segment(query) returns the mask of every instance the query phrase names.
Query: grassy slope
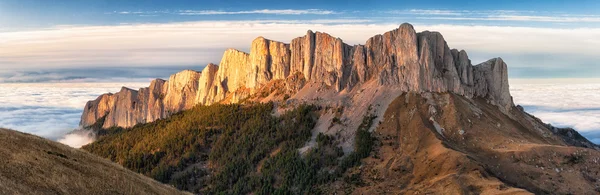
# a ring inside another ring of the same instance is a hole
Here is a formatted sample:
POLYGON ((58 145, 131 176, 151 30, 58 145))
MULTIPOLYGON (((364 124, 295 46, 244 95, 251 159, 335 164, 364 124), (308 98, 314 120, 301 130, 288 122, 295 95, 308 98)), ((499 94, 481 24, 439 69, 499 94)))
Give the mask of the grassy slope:
POLYGON ((31 135, 11 130, 0 129, 0 194, 186 194, 169 186, 162 184, 140 174, 133 172, 107 160, 77 149, 71 148, 65 145, 31 135))

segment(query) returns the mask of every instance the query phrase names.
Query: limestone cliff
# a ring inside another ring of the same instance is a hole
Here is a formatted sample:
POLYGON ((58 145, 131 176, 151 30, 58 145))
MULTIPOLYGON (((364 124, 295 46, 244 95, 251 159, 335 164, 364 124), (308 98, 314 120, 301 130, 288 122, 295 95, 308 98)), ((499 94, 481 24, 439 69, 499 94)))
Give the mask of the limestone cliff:
POLYGON ((187 70, 171 76, 168 81, 154 80, 149 88, 143 88, 138 91, 124 88, 116 94, 105 94, 86 104, 81 120, 81 126, 90 126, 105 116, 102 127, 130 127, 138 123, 150 122, 199 104, 205 105, 222 102, 237 102, 256 93, 269 82, 281 80, 302 80, 293 87, 297 92, 307 83, 319 83, 330 87, 338 92, 352 93, 356 87, 371 81, 375 82, 380 86, 398 87, 403 91, 426 92, 450 92, 470 98, 475 97, 485 98, 506 113, 514 106, 508 89, 507 67, 503 60, 498 58, 473 66, 466 52, 449 48, 441 33, 425 31, 417 34, 411 24, 402 24, 399 28, 370 38, 364 45, 348 45, 341 40, 325 33, 308 31, 304 36, 293 39, 290 44, 270 40, 260 37, 253 40, 250 53, 230 49, 226 50, 219 65, 210 64, 201 72, 187 70), (299 75, 305 79, 298 79, 299 75))

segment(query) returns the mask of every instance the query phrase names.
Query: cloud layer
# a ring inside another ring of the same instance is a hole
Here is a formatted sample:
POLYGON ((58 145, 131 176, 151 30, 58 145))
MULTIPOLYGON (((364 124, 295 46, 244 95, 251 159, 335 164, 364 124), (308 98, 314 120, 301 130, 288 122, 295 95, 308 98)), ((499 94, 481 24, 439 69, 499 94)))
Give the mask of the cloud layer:
POLYGON ((66 145, 68 145, 75 148, 80 148, 85 145, 95 141, 96 135, 90 130, 76 130, 65 135, 61 138, 57 140, 57 141, 66 145))
MULTIPOLYGON (((45 83, 23 84, 0 84, 0 127, 13 129, 38 135, 49 139, 56 140, 62 138, 66 133, 78 128, 78 126, 83 107, 87 101, 95 99, 98 95, 109 92, 117 92, 121 86, 125 86, 133 88, 137 88, 149 85, 146 81, 145 83, 45 83)), ((73 140, 74 136, 69 136, 67 140, 73 140)))
POLYGON ((342 11, 336 10, 314 9, 264 9, 242 10, 171 10, 149 11, 116 11, 104 13, 109 15, 113 14, 139 16, 143 17, 154 16, 160 16, 164 17, 173 16, 208 16, 229 15, 233 16, 262 15, 289 15, 293 16, 304 15, 337 15, 340 17, 356 17, 378 19, 393 18, 398 16, 415 19, 434 21, 452 21, 471 22, 475 21, 506 22, 558 23, 564 23, 591 24, 600 22, 600 15, 542 11, 514 10, 459 10, 437 9, 415 9, 393 10, 348 10, 342 11))
POLYGON ((393 14, 410 15, 414 15, 419 16, 420 19, 439 20, 462 21, 509 21, 532 22, 570 23, 595 23, 600 22, 600 15, 578 14, 568 14, 557 12, 531 11, 515 10, 442 10, 420 9, 412 9, 408 10, 388 11, 387 13, 393 14))
POLYGON ((253 10, 239 10, 235 11, 221 10, 188 10, 166 11, 116 11, 104 13, 107 14, 133 15, 144 16, 174 15, 192 16, 215 15, 239 15, 256 14, 289 15, 323 15, 338 14, 338 12, 330 10, 318 9, 257 9, 253 10))
MULTIPOLYGON (((115 26, 61 26, 50 29, 22 32, 0 32, 0 69, 57 68, 125 66, 129 67, 142 66, 162 66, 177 65, 181 66, 200 65, 219 62, 223 51, 228 47, 248 51, 251 41, 258 36, 285 42, 302 35, 309 29, 326 32, 339 37, 349 44, 364 44, 369 37, 397 28, 399 23, 382 23, 370 24, 369 20, 353 19, 333 19, 329 20, 271 20, 249 21, 210 21, 157 24, 126 24, 115 26)), ((417 31, 429 30, 442 32, 450 47, 467 50, 475 64, 500 55, 513 67, 528 67, 541 69, 556 68, 582 69, 596 66, 595 62, 600 61, 597 51, 600 46, 600 28, 554 28, 454 25, 432 25, 414 24, 417 31)), ((598 72, 597 68, 588 71, 598 72)))
POLYGON ((335 14, 336 12, 330 10, 314 9, 297 10, 295 9, 264 9, 260 10, 236 11, 209 10, 187 10, 179 11, 178 14, 183 15, 224 15, 247 14, 265 14, 286 15, 302 15, 307 14, 324 15, 335 14))
POLYGON ((526 111, 541 119, 545 122, 560 127, 571 127, 575 129, 592 141, 596 143, 600 143, 600 100, 600 79, 552 79, 524 80, 514 79, 510 81, 511 83, 511 93, 516 104, 522 105, 526 111))
POLYGON ((156 78, 168 79, 169 76, 184 69, 202 70, 204 66, 167 66, 163 67, 117 67, 95 68, 69 68, 47 69, 25 70, 0 70, 0 83, 60 83, 105 82, 143 82, 147 83, 156 78))

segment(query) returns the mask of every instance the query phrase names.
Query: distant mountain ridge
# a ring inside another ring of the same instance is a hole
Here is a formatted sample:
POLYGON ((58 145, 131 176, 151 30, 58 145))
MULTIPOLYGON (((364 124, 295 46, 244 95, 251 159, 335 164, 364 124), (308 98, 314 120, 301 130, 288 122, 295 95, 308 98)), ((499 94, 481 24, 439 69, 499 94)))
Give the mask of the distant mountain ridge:
POLYGON ((197 104, 208 105, 221 102, 228 103, 240 102, 255 95, 271 82, 284 81, 285 93, 292 97, 309 83, 322 84, 339 92, 349 93, 356 92, 356 87, 373 81, 379 86, 390 86, 405 92, 450 92, 468 97, 483 97, 499 107, 504 112, 510 110, 513 104, 508 85, 507 67, 503 60, 497 57, 473 67, 466 52, 462 50, 450 49, 440 33, 426 31, 417 34, 412 25, 405 23, 397 29, 369 38, 365 45, 346 45, 340 38, 336 38, 325 33, 308 31, 306 35, 292 40, 290 44, 274 41, 259 37, 253 41, 250 53, 246 53, 233 49, 226 50, 219 65, 209 64, 200 72, 186 70, 172 75, 168 81, 159 79, 152 81, 148 88, 143 88, 138 91, 126 88, 114 94, 105 94, 86 104, 80 121, 81 126, 89 126, 103 119, 102 127, 130 127, 140 123, 151 122, 192 107, 197 104))

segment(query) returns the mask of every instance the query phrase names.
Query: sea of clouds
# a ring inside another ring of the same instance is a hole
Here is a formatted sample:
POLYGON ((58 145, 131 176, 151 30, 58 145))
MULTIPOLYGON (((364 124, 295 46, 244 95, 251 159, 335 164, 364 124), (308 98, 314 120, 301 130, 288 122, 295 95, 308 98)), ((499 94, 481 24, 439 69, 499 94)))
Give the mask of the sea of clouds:
POLYGON ((600 79, 510 79, 510 86, 511 94, 515 103, 523 106, 526 111, 541 119, 546 123, 559 127, 571 127, 578 131, 584 136, 596 144, 600 144, 600 79))
POLYGON ((89 132, 77 131, 72 134, 66 135, 79 127, 80 116, 87 101, 95 99, 101 94, 111 92, 118 92, 122 86, 136 89, 149 84, 145 83, 0 83, 0 127, 16 130, 37 135, 75 147, 79 147, 93 141, 93 136, 89 132))
MULTIPOLYGON (((78 130, 81 113, 86 102, 94 99, 99 95, 110 92, 114 93, 120 90, 121 86, 137 89, 148 85, 148 82, 115 83, 0 83, 0 127, 12 129, 37 135, 78 148, 93 141, 94 136, 91 132, 78 130)), ((590 140, 596 143, 600 143, 600 79, 510 79, 511 93, 516 104, 523 106, 525 110, 546 122, 559 127, 573 127, 590 140)))

